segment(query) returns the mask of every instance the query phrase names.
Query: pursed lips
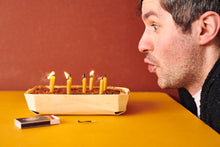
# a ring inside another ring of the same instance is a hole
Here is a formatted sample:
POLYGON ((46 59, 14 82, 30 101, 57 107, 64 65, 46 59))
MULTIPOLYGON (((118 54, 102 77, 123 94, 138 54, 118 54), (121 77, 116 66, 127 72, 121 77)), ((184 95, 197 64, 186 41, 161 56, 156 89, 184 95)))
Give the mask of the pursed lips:
POLYGON ((150 61, 149 61, 147 57, 145 58, 144 59, 144 63, 148 64, 148 68, 149 72, 153 72, 152 73, 156 72, 156 65, 150 61))

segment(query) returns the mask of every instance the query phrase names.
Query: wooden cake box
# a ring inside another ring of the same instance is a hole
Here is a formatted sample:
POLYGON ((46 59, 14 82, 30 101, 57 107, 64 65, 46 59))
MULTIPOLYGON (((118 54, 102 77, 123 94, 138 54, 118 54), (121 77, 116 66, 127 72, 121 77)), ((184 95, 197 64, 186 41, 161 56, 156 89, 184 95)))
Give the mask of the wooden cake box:
MULTIPOLYGON (((70 95, 64 94, 34 94, 30 93, 32 92, 34 88, 27 90, 24 95, 28 105, 28 108, 33 112, 37 114, 46 114, 67 115, 118 115, 123 114, 126 110, 130 92, 129 89, 121 87, 107 87, 107 89, 119 90, 121 92, 118 94, 68 94, 70 95)), ((55 88, 65 88, 65 86, 55 86, 55 88)), ((80 88, 80 86, 73 86, 70 88, 80 88)), ((50 86, 46 86, 44 87, 48 87, 50 86)))

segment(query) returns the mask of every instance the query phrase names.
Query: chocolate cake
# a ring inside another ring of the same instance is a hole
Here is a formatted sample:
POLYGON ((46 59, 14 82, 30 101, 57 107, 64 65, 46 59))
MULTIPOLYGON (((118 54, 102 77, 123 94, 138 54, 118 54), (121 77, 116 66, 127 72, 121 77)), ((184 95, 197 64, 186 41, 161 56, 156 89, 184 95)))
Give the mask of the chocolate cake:
MULTIPOLYGON (((56 88, 55 86, 54 91, 55 92, 51 93, 49 88, 45 86, 36 86, 28 93, 31 94, 66 94, 66 88, 56 88)), ((99 88, 96 87, 91 90, 88 89, 90 88, 87 88, 86 93, 82 93, 82 87, 72 87, 71 90, 70 94, 76 95, 81 94, 99 94, 99 88)), ((121 92, 120 90, 108 88, 102 93, 105 94, 120 94, 121 92)))

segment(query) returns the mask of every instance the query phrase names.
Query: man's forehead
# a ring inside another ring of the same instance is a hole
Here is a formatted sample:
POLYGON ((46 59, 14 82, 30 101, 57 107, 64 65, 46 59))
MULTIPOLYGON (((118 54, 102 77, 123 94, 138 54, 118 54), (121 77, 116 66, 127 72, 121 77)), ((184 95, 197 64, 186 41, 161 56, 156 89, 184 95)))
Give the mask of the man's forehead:
POLYGON ((151 16, 155 16, 158 17, 158 14, 154 11, 151 10, 143 13, 142 12, 142 17, 143 19, 147 19, 151 16))
POLYGON ((143 0, 142 5, 142 12, 141 10, 142 14, 142 18, 146 18, 145 19, 152 15, 157 16, 158 16, 158 14, 161 10, 162 8, 160 4, 160 0, 143 0))

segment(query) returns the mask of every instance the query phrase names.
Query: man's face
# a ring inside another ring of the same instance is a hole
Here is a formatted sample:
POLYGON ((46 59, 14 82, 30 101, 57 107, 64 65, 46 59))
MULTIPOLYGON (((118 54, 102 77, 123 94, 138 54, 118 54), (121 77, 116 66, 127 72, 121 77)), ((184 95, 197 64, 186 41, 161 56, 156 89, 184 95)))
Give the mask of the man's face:
POLYGON ((192 30, 192 33, 183 33, 181 27, 177 26, 172 18, 172 15, 161 7, 159 0, 144 0, 142 6, 142 19, 145 26, 145 30, 141 39, 139 43, 139 51, 146 54, 146 59, 145 57, 144 62, 148 64, 148 70, 156 74, 158 78, 158 85, 162 88, 173 88, 186 87, 193 83, 197 79, 195 79, 199 65, 200 55, 198 51, 197 38, 194 36, 197 36, 196 32, 192 30))

